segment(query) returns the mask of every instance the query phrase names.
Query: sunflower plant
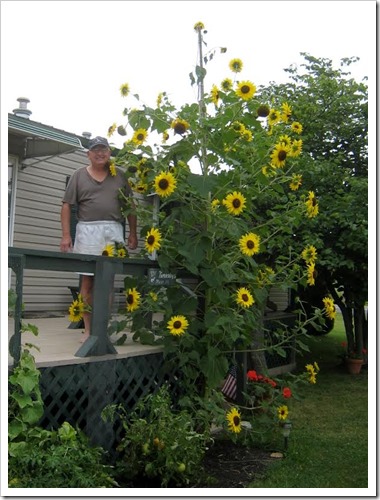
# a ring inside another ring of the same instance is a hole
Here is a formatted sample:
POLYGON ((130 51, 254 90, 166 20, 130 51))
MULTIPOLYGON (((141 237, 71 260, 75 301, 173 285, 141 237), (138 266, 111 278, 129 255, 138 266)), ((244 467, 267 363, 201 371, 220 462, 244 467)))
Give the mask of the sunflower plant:
MULTIPOLYGON (((135 208, 141 227, 141 235, 144 240, 141 256, 155 258, 162 273, 171 273, 177 277, 170 286, 153 286, 147 277, 141 279, 126 277, 125 290, 130 290, 125 311, 131 320, 135 340, 162 343, 168 366, 175 370, 180 370, 185 383, 198 394, 205 395, 220 384, 227 372, 233 352, 250 348, 256 332, 260 331, 270 288, 276 286, 286 289, 311 285, 312 270, 308 269, 316 260, 308 261, 289 242, 303 220, 318 216, 318 200, 313 191, 302 192, 302 176, 297 168, 302 149, 302 124, 293 119, 291 103, 283 101, 274 109, 271 102, 262 98, 254 82, 245 77, 239 80, 245 64, 238 57, 226 63, 227 78, 205 90, 206 66, 215 55, 216 50, 204 55, 201 48, 205 45, 203 23, 197 23, 194 27, 199 46, 198 63, 190 78, 191 84, 199 87, 199 97, 197 102, 174 106, 166 92, 160 92, 155 106, 146 106, 137 93, 132 96, 138 103, 123 110, 125 122, 118 127, 127 137, 115 160, 118 167, 123 167, 136 196, 135 208)), ((304 334, 303 318, 300 312, 292 335, 304 334)), ((277 347, 282 353, 281 338, 277 347)), ((312 245, 313 241, 306 241, 305 247, 312 245)), ((130 208, 126 208, 124 215, 128 215, 130 208)))

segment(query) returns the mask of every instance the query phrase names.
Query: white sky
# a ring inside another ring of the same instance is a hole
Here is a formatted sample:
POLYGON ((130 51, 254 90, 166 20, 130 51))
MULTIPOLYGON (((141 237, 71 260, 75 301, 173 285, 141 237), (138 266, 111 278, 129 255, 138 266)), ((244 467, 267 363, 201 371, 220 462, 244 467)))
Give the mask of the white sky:
POLYGON ((2 110, 7 113, 18 107, 17 98, 21 96, 30 98, 31 119, 58 128, 81 135, 83 131, 89 131, 94 135, 105 135, 112 122, 125 123, 122 111, 127 104, 137 108, 137 101, 120 97, 119 88, 122 83, 128 82, 133 93, 138 93, 145 104, 154 106, 158 92, 167 91, 176 106, 196 99, 196 87, 191 87, 188 74, 194 70, 197 59, 197 36, 193 28, 195 22, 202 21, 208 32, 205 38, 208 50, 217 47, 228 47, 225 54, 217 53, 214 59, 207 67, 206 90, 226 77, 233 77, 227 64, 234 56, 243 60, 244 68, 239 77, 250 80, 257 85, 287 80, 284 68, 304 61, 299 52, 306 52, 316 57, 325 57, 337 62, 343 57, 358 56, 361 60, 353 66, 353 76, 358 80, 375 72, 376 1, 124 1, 1 1, 1 84, 2 110))

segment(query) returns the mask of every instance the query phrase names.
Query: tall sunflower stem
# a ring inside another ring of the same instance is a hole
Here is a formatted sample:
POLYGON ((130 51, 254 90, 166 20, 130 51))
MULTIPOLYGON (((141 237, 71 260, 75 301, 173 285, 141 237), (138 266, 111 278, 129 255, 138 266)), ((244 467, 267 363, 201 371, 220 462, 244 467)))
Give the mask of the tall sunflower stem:
MULTIPOLYGON (((204 122, 204 119, 206 115, 206 109, 204 101, 204 73, 203 56, 202 45, 203 41, 202 32, 200 28, 198 31, 198 40, 199 62, 199 66, 200 70, 198 80, 198 101, 200 122, 204 122)), ((201 146, 201 159, 200 157, 202 167, 203 175, 206 176, 208 175, 208 170, 206 149, 205 145, 204 132, 203 132, 200 140, 201 146)))

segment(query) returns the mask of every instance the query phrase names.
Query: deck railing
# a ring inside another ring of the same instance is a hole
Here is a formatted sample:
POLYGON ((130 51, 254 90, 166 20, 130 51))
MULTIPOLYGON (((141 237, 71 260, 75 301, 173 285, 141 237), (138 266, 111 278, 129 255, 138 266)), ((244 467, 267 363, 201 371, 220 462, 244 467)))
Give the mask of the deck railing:
POLYGON ((158 268, 157 262, 149 259, 138 259, 128 258, 124 259, 99 256, 57 252, 12 247, 8 247, 8 267, 12 269, 16 276, 16 301, 15 312, 14 333, 10 340, 9 349, 16 365, 19 361, 21 352, 21 324, 23 297, 23 283, 24 269, 31 269, 94 273, 93 306, 91 317, 91 334, 75 354, 77 357, 98 356, 117 353, 110 340, 107 331, 109 312, 109 297, 113 290, 113 285, 115 274, 122 274, 131 276, 142 277, 148 273, 148 269, 158 268))

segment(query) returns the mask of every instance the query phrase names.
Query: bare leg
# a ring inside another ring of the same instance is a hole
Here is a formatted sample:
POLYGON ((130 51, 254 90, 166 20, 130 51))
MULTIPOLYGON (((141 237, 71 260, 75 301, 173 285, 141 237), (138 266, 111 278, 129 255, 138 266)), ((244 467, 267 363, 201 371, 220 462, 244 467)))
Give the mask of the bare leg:
MULTIPOLYGON (((81 288, 81 293, 84 303, 92 306, 92 297, 93 291, 94 277, 90 276, 82 275, 81 288)), ((85 329, 83 338, 83 342, 88 338, 90 334, 91 324, 91 313, 87 312, 83 312, 83 317, 85 329)))

